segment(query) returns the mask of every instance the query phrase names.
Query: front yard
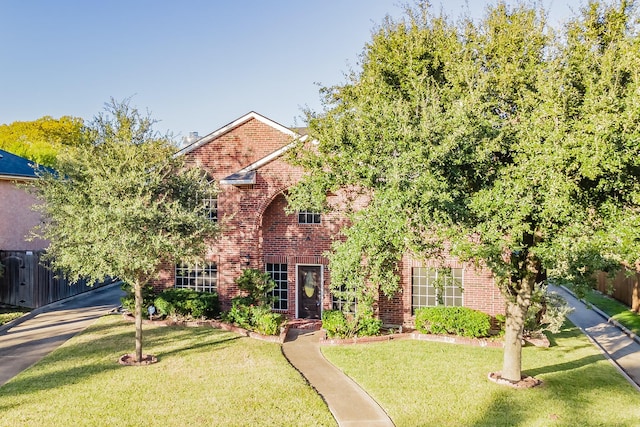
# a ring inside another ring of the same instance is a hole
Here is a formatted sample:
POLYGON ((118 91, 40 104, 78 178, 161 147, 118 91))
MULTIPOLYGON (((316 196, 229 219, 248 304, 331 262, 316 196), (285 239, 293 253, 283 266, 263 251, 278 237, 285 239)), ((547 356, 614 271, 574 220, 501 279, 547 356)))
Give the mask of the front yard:
POLYGON ((354 379, 383 406, 397 426, 638 426, 640 422, 640 393, 626 381, 577 328, 568 322, 561 333, 550 337, 552 346, 546 349, 527 346, 523 350, 523 373, 544 380, 543 385, 529 390, 517 390, 497 385, 487 380, 488 371, 500 369, 502 362, 502 348, 485 348, 429 342, 403 341, 336 347, 323 347, 323 353, 328 359, 354 379))
MULTIPOLYGON (((156 354, 160 363, 145 367, 123 367, 115 360, 133 346, 133 326, 117 316, 106 316, 37 364, 0 388, 0 426, 117 425, 315 426, 336 425, 322 400, 282 355, 280 346, 205 327, 196 328, 145 326, 145 353, 156 354)), ((544 380, 543 386, 528 390, 513 390, 487 381, 487 372, 501 368, 502 349, 407 340, 347 346, 322 347, 326 357, 356 380, 382 405, 397 426, 598 426, 637 426, 640 419, 640 395, 577 329, 569 325, 553 338, 550 349, 526 347, 523 352, 524 372, 544 380)))
POLYGON ((157 355, 159 363, 144 367, 119 366, 116 362, 119 356, 132 350, 134 343, 134 326, 117 316, 108 316, 101 319, 83 333, 73 338, 33 367, 0 387, 0 426, 170 426, 289 426, 293 425, 334 426, 335 422, 324 402, 282 355, 279 345, 258 341, 206 327, 197 328, 144 326, 145 353, 157 355))

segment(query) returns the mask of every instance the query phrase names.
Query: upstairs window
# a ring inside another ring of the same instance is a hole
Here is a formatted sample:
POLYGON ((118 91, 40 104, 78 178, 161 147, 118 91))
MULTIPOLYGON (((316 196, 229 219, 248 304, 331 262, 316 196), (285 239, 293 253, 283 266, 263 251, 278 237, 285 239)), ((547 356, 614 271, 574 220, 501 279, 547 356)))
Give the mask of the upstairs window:
POLYGON ((299 211, 298 214, 298 223, 301 224, 320 224, 321 222, 321 214, 317 212, 303 211, 299 211))
POLYGON ((217 198, 210 198, 202 200, 204 214, 206 218, 216 223, 218 219, 218 202, 217 198))

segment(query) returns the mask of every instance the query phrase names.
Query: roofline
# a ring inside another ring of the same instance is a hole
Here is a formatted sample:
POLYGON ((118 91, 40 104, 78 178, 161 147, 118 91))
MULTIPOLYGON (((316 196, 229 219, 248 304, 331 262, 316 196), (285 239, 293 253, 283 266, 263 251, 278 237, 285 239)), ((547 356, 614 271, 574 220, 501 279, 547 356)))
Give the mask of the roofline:
POLYGON ((8 174, 0 174, 0 180, 13 181, 32 181, 40 179, 38 178, 40 177, 36 176, 16 175, 8 174))
POLYGON ((299 137, 299 134, 284 126, 254 111, 250 111, 250 112, 232 122, 231 122, 224 126, 201 138, 189 145, 179 150, 175 155, 177 156, 186 154, 206 144, 224 134, 252 119, 258 120, 273 128, 294 138, 299 137))

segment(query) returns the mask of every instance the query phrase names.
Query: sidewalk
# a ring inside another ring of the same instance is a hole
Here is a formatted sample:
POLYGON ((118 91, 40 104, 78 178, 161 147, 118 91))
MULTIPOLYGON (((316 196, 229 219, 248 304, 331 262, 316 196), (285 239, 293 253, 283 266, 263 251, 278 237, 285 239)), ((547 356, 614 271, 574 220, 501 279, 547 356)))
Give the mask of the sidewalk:
POLYGON ((97 289, 42 307, 0 328, 0 386, 35 363, 79 332, 86 328, 101 316, 107 313, 120 305, 120 297, 125 294, 120 288, 119 282, 97 289))
POLYGON ((353 381, 324 358, 320 351, 320 346, 319 342, 320 332, 306 329, 290 329, 282 348, 284 355, 289 361, 307 380, 314 389, 323 397, 339 426, 343 427, 360 426, 381 427, 394 426, 393 422, 377 403, 361 388, 353 381))
POLYGON ((609 318, 599 310, 586 308, 586 305, 565 289, 557 286, 549 286, 549 290, 557 293, 563 297, 574 310, 568 317, 586 335, 595 343, 629 381, 640 391, 640 340, 634 339, 628 335, 620 328, 609 322, 609 318))

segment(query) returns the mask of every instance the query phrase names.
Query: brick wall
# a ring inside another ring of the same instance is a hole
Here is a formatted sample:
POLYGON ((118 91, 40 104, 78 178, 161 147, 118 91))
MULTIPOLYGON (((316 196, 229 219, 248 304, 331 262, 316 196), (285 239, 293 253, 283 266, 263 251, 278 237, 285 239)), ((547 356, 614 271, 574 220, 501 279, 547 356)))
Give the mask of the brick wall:
MULTIPOLYGON (((287 189, 300 179, 302 171, 279 158, 260 167, 257 172, 255 184, 241 186, 221 185, 218 197, 218 217, 222 232, 220 238, 209 246, 207 260, 216 262, 218 266, 218 289, 223 309, 228 309, 232 298, 239 293, 234 281, 245 268, 264 269, 266 263, 286 263, 288 267, 288 308, 284 313, 289 317, 296 316, 296 265, 322 265, 323 281, 322 305, 326 309, 331 307, 331 296, 328 290, 330 276, 326 267, 327 261, 323 254, 330 249, 331 242, 339 237, 340 228, 346 224, 345 219, 332 214, 323 214, 321 224, 298 224, 297 214, 287 215, 285 194, 287 189)), ((205 169, 216 183, 247 166, 258 161, 291 142, 291 136, 259 120, 251 119, 186 154, 187 163, 205 169)), ((493 315, 504 312, 503 300, 490 275, 483 271, 477 271, 470 266, 464 266, 464 301, 466 306, 484 311, 493 315)), ((417 264, 408 258, 402 261, 401 273, 404 290, 390 300, 381 295, 377 304, 378 313, 385 323, 410 325, 414 322, 411 313, 411 268, 417 264)), ((159 278, 153 285, 158 289, 172 287, 175 279, 173 264, 167 263, 159 278)), ((338 203, 342 194, 330 196, 330 203, 338 203)))

